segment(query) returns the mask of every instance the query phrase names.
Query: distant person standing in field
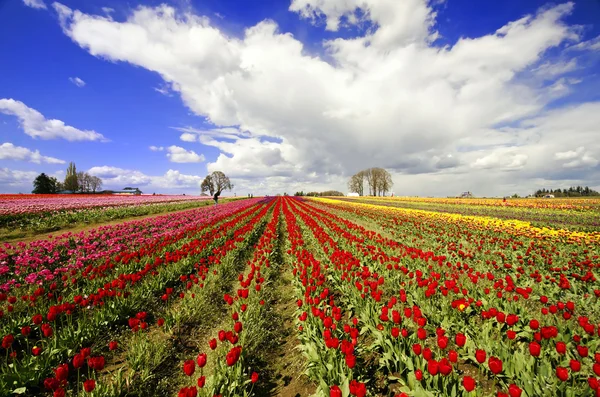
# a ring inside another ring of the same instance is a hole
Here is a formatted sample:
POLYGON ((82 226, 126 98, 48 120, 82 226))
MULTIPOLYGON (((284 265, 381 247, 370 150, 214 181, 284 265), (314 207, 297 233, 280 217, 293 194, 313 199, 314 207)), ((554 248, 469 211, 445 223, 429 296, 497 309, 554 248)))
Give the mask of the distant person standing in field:
POLYGON ((221 193, 222 192, 218 191, 214 194, 213 200, 214 198, 215 205, 219 204, 218 203, 218 199, 221 193))

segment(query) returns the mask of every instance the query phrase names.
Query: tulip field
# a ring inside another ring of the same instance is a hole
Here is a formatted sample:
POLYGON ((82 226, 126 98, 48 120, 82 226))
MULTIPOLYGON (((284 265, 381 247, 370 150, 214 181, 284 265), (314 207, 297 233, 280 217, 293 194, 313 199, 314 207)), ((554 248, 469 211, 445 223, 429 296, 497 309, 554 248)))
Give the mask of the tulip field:
POLYGON ((593 223, 600 203, 563 200, 555 207, 513 206, 510 213, 501 205, 496 215, 494 205, 447 202, 400 204, 396 198, 315 198, 269 197, 246 199, 54 236, 26 243, 6 243, 0 247, 0 396, 333 396, 600 396, 600 233, 593 223))
POLYGON ((21 237, 29 233, 53 231, 78 223, 90 224, 131 217, 192 208, 209 202, 209 197, 205 197, 178 195, 128 195, 70 194, 0 194, 0 242, 3 237, 21 237))

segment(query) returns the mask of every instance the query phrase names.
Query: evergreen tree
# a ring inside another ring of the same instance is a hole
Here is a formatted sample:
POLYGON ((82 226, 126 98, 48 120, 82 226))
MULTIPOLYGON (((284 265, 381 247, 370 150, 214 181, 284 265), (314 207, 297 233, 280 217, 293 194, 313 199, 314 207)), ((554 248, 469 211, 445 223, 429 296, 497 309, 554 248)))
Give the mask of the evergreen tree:
POLYGON ((33 183, 34 187, 33 194, 53 194, 57 192, 57 187, 58 183, 56 178, 47 176, 45 173, 41 173, 41 174, 37 176, 33 183))

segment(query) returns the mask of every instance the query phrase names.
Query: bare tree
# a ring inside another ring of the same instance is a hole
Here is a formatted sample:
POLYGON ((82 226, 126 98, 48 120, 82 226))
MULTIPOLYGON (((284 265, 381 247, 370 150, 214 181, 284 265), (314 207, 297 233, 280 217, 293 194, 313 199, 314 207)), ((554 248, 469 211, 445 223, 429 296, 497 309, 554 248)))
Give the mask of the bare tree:
POLYGON ((360 197, 364 195, 364 186, 365 172, 361 171, 351 177, 348 183, 348 187, 350 192, 358 193, 360 197))
POLYGON ((90 179, 90 187, 95 194, 96 192, 96 191, 102 188, 102 186, 103 182, 102 182, 101 178, 100 178, 96 176, 91 176, 90 179))
POLYGON ((229 179, 223 172, 219 171, 214 171, 213 173, 207 176, 201 184, 201 188, 202 192, 209 191, 211 196, 212 196, 216 193, 220 194, 223 190, 231 190, 234 186, 229 179))
POLYGON ((382 168, 374 167, 376 168, 371 168, 361 171, 353 176, 350 180, 348 184, 350 191, 358 193, 362 196, 364 192, 363 187, 364 180, 366 180, 369 191, 369 195, 378 196, 384 195, 391 190, 393 183, 390 173, 382 168))

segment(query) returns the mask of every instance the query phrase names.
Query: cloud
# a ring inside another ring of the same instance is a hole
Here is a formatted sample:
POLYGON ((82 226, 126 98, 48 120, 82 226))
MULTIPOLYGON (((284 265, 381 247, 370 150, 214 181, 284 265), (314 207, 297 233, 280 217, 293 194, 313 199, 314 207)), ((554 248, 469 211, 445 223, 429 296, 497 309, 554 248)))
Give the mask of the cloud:
POLYGON ((24 147, 16 146, 11 143, 6 142, 0 145, 0 160, 13 160, 26 161, 38 164, 42 163, 55 164, 63 164, 66 162, 63 160, 46 156, 42 156, 38 150, 33 151, 29 149, 24 147))
POLYGON ((295 36, 280 31, 276 23, 267 19, 247 28, 239 38, 221 31, 205 17, 164 5, 156 7, 139 6, 123 21, 87 14, 54 2, 64 33, 93 56, 113 62, 125 62, 158 73, 173 93, 180 95, 185 106, 215 128, 176 127, 183 142, 197 142, 220 149, 221 155, 206 167, 233 175, 241 181, 237 185, 251 187, 258 177, 270 183, 264 190, 298 182, 320 186, 327 183, 344 191, 346 177, 363 168, 382 165, 393 172, 407 192, 426 194, 447 190, 476 190, 503 194, 505 190, 562 177, 565 183, 576 179, 553 154, 567 150, 572 142, 588 142, 588 159, 579 165, 591 183, 600 183, 600 177, 589 159, 600 158, 582 119, 596 119, 596 103, 582 104, 566 109, 552 102, 575 91, 577 79, 564 76, 583 67, 565 47, 581 44, 580 27, 568 25, 564 20, 574 10, 573 2, 543 8, 479 37, 464 37, 445 47, 435 45, 438 30, 434 3, 423 0, 293 0, 290 11, 334 33, 351 26, 358 34, 331 33, 336 37, 323 43, 324 55, 310 54, 295 36))
POLYGON ((154 87, 153 89, 161 94, 166 96, 171 97, 172 95, 167 85, 164 84, 159 87, 154 87))
POLYGON ((34 171, 28 171, 12 170, 8 168, 0 168, 0 186, 16 187, 20 187, 31 186, 34 180, 38 175, 38 173, 34 171))
POLYGON ((600 36, 598 36, 594 38, 577 44, 571 47, 570 48, 570 49, 582 51, 600 51, 600 36))
POLYGON ((187 133, 183 133, 180 137, 181 140, 185 142, 195 142, 198 140, 198 136, 194 134, 185 132, 187 133))
POLYGON ((187 142, 192 142, 199 141, 200 136, 205 136, 217 138, 230 139, 235 140, 244 137, 249 137, 252 135, 247 131, 242 131, 237 128, 233 127, 216 128, 208 129, 199 129, 191 127, 171 127, 171 128, 184 133, 180 137, 181 140, 187 142))
POLYGON ((113 8, 107 7, 102 7, 101 9, 105 14, 109 15, 115 11, 113 8))
POLYGON ((171 162, 178 163, 197 163, 205 161, 205 157, 201 154, 199 155, 193 151, 188 151, 184 148, 177 146, 173 145, 166 148, 167 152, 167 156, 171 162))
POLYGON ((159 147, 153 145, 148 148, 152 151, 163 151, 164 149, 165 148, 161 146, 159 147))
POLYGON ((473 162, 471 167, 483 169, 497 169, 514 171, 522 169, 526 165, 528 157, 526 154, 520 153, 516 150, 512 148, 501 148, 503 149, 498 149, 482 157, 476 159, 474 163, 473 162))
POLYGON ((192 175, 183 174, 179 171, 170 169, 162 176, 149 176, 137 170, 131 170, 110 166, 97 166, 89 169, 87 173, 100 177, 103 181, 105 186, 115 188, 122 188, 126 186, 132 186, 139 187, 143 190, 154 189, 166 190, 171 191, 185 189, 192 189, 198 193, 203 177, 192 175))
POLYGON ((34 138, 49 139, 64 139, 70 141, 107 141, 103 135, 92 130, 80 130, 74 127, 66 125, 63 121, 52 119, 46 119, 41 113, 34 109, 30 108, 23 103, 13 99, 0 99, 0 113, 15 116, 18 118, 21 127, 26 134, 34 138))
POLYGON ((364 37, 364 41, 369 41, 371 45, 383 48, 391 48, 396 46, 435 38, 437 34, 431 31, 435 21, 435 12, 428 6, 427 1, 419 0, 405 0, 400 2, 396 0, 293 0, 289 8, 291 11, 299 13, 302 17, 307 18, 315 22, 322 18, 326 19, 326 30, 337 31, 340 26, 341 19, 345 17, 345 23, 349 25, 357 25, 366 19, 379 27, 364 37))
POLYGON ((69 77, 69 80, 78 87, 84 87, 86 84, 87 83, 78 77, 69 77))
POLYGON ((23 0, 23 3, 27 6, 36 9, 46 9, 47 7, 43 0, 23 0))
POLYGON ((600 163, 594 156, 591 152, 586 150, 583 146, 576 148, 578 149, 555 153, 555 159, 561 161, 566 161, 561 165, 565 168, 595 167, 600 163))

